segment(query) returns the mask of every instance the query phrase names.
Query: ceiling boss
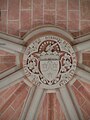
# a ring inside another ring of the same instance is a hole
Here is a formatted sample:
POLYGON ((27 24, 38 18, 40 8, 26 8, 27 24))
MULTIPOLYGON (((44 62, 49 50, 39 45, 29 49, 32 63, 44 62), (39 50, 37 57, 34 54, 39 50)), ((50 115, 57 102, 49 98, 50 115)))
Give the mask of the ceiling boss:
POLYGON ((25 73, 28 79, 34 84, 43 88, 48 89, 53 89, 58 88, 64 85, 69 82, 72 78, 74 74, 76 67, 76 56, 74 51, 71 45, 65 40, 57 36, 51 35, 47 35, 49 36, 43 36, 36 39, 32 42, 29 45, 26 50, 24 54, 23 61, 23 65, 25 73))

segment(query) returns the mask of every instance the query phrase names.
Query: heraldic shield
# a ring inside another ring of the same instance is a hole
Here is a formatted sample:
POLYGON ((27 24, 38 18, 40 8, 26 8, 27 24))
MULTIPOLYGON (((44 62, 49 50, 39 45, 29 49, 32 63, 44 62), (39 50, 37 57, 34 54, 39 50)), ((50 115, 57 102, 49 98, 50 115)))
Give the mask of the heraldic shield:
MULTIPOLYGON (((51 81, 55 79, 59 71, 60 65, 60 64, 59 60, 53 60, 55 59, 51 60, 49 60, 43 59, 45 60, 40 60, 40 70, 43 75, 47 80, 51 81)), ((50 56, 49 55, 49 57, 50 57, 50 56)))

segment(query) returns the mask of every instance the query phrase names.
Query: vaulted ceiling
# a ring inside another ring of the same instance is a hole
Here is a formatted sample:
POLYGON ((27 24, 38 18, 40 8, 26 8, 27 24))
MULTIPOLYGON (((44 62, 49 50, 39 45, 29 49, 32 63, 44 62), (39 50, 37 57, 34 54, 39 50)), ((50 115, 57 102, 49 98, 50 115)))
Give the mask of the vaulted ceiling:
POLYGON ((90 118, 90 32, 90 1, 88 0, 14 0, 16 1, 10 0, 0 0, 0 58, 0 120, 43 120, 89 120, 90 118), (58 89, 49 90, 38 87, 34 85, 28 81, 23 70, 22 59, 28 43, 26 44, 28 37, 36 36, 34 32, 40 25, 42 29, 38 32, 52 32, 52 25, 60 27, 60 32, 65 31, 66 36, 73 40, 71 45, 73 48, 77 57, 77 67, 73 79, 67 84, 63 87, 58 89), (70 34, 66 33, 69 32, 70 34))

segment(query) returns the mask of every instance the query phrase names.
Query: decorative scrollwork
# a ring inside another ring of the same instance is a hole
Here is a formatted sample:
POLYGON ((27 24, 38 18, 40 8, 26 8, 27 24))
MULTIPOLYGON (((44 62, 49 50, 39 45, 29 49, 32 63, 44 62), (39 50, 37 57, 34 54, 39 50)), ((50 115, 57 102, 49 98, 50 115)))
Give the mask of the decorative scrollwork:
MULTIPOLYGON (((47 86, 51 88, 56 88, 61 86, 65 84, 70 80, 74 73, 74 72, 71 73, 73 74, 70 74, 70 71, 75 71, 76 65, 76 59, 75 54, 72 48, 68 42, 58 37, 54 36, 45 36, 38 39, 37 39, 29 45, 25 52, 24 57, 24 69, 28 69, 27 70, 30 75, 28 78, 34 83, 38 85, 40 85, 45 88, 47 88, 47 86), (27 53, 28 51, 28 55, 27 53)), ((26 75, 27 77, 27 74, 26 75)))

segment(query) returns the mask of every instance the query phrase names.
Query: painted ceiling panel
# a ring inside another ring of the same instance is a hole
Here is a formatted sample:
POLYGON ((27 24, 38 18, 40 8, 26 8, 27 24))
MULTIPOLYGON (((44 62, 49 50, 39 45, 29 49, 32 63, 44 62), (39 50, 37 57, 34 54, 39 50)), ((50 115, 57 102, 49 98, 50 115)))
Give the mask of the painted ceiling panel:
POLYGON ((18 120, 21 112, 22 110, 23 105, 26 100, 28 93, 29 90, 27 86, 24 82, 21 82, 8 88, 1 91, 0 94, 0 120, 18 120))
POLYGON ((66 120, 65 117, 64 113, 63 112, 62 108, 59 102, 55 93, 48 93, 46 94, 41 107, 40 112, 39 110, 38 120, 43 120, 41 119, 46 120, 66 120))
POLYGON ((76 80, 73 85, 72 88, 73 90, 79 105, 81 110, 82 111, 85 118, 85 120, 88 120, 90 117, 90 84, 88 84, 88 83, 76 80))
POLYGON ((5 51, 0 50, 0 73, 1 73, 15 66, 16 64, 16 56, 15 55, 5 51))
POLYGON ((87 52, 82 53, 82 63, 87 66, 90 67, 90 52, 89 51, 85 51, 87 52))
POLYGON ((36 0, 32 2, 32 0, 26 0, 28 1, 22 0, 15 0, 17 1, 8 0, 8 3, 7 0, 0 0, 0 7, 1 11, 0 22, 0 31, 21 37, 23 35, 30 29, 37 26, 48 24, 52 24, 57 25, 62 28, 69 31, 75 36, 79 36, 80 34, 84 34, 90 31, 90 24, 89 17, 90 9, 89 4, 90 4, 89 0, 68 0, 68 3, 67 0, 58 0, 54 1, 50 0, 42 0, 36 1, 36 0), (80 14, 81 16, 81 17, 79 16, 80 14))

